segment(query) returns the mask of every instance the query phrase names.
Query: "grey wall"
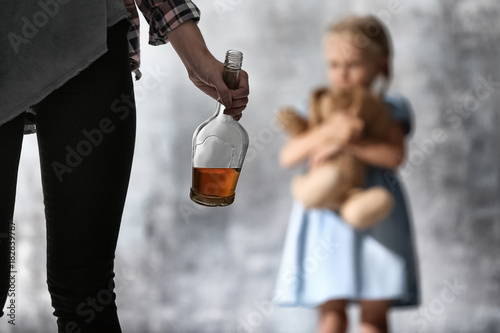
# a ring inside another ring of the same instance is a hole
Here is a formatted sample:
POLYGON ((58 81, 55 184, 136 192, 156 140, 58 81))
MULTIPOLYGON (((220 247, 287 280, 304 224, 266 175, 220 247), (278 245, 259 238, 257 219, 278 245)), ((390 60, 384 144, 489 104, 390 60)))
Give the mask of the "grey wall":
MULTIPOLYGON (((273 113, 280 105, 301 103, 307 97, 311 88, 325 82, 320 43, 321 33, 330 22, 347 13, 377 13, 387 23, 395 44, 395 77, 391 89, 407 96, 414 106, 417 128, 410 140, 408 159, 400 172, 411 204, 421 274, 422 304, 420 308, 393 310, 390 315, 393 332, 500 332, 500 282, 499 131, 500 84, 492 85, 486 91, 480 80, 500 81, 498 50, 500 39, 499 6, 496 0, 405 1, 401 3, 367 0, 345 1, 286 1, 198 0, 203 13, 200 25, 211 51, 222 60, 226 49, 235 48, 245 52, 244 66, 251 76, 251 101, 241 121, 251 135, 251 147, 238 186, 236 202, 228 208, 204 208, 196 206, 189 200, 191 135, 197 125, 212 114, 215 103, 193 87, 170 46, 153 48, 143 39, 143 79, 136 83, 138 106, 138 135, 133 173, 116 256, 118 307, 124 332, 135 333, 171 332, 236 332, 303 333, 315 331, 316 315, 313 310, 277 308, 269 305, 280 259, 291 201, 287 185, 295 170, 285 171, 278 167, 277 154, 286 138, 273 127, 273 113), (446 139, 435 141, 435 132, 443 130, 446 139), (451 290, 448 283, 461 285, 460 289, 451 290), (240 329, 242 324, 250 322, 252 329, 240 329), (448 290, 456 294, 450 302, 448 290)), ((35 136, 28 136, 24 142, 15 220, 17 229, 17 308, 16 326, 9 325, 5 317, 0 320, 1 332, 55 332, 55 322, 45 281, 45 231, 35 136)), ((360 312, 352 307, 350 318, 356 320, 360 312)))

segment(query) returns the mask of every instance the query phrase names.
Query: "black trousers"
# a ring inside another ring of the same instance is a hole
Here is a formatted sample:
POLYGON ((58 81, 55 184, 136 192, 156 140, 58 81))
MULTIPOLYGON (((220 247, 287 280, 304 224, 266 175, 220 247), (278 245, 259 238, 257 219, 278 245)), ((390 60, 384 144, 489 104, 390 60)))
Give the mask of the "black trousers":
MULTIPOLYGON (((110 333, 121 332, 116 310, 114 287, 114 257, 129 180, 135 141, 136 116, 132 82, 128 59, 128 43, 126 37, 129 25, 126 19, 108 29, 108 52, 37 105, 37 137, 40 157, 46 224, 47 262, 47 282, 58 327, 58 332, 72 333, 77 332, 110 333)), ((24 118, 23 114, 0 127, 0 309, 4 309, 9 287, 10 255, 9 243, 6 237, 13 215, 18 167, 23 135, 24 118)))

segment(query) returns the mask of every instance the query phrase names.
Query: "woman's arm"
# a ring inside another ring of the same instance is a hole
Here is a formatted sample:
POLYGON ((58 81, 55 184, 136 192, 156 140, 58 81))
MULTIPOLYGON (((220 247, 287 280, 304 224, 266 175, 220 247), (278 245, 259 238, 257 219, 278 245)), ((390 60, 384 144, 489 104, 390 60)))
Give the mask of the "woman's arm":
POLYGON ((386 142, 360 141, 356 143, 349 143, 344 147, 344 151, 348 152, 368 164, 376 166, 396 170, 404 160, 405 156, 405 137, 402 125, 394 122, 389 140, 386 142))
MULTIPOLYGON (((239 87, 234 90, 230 90, 223 81, 223 64, 211 54, 196 23, 200 17, 200 10, 189 0, 168 1, 164 0, 134 0, 146 18, 150 26, 150 38, 149 43, 153 45, 159 45, 170 42, 186 68, 190 79, 200 90, 215 99, 219 99, 226 107, 224 114, 232 115, 235 120, 240 120, 242 111, 247 107, 249 91, 248 75, 243 69, 240 74, 239 87)), ((127 0, 128 6, 133 6, 133 1, 127 0)))
POLYGON ((223 72, 224 68, 223 64, 214 57, 209 51, 198 27, 194 21, 189 20, 167 34, 170 42, 186 68, 190 79, 197 87, 208 95, 215 99, 220 98, 221 102, 226 106, 224 113, 234 116, 239 119, 248 102, 249 89, 248 78, 248 74, 242 69, 240 73, 239 85, 237 89, 230 91, 223 80, 223 72))

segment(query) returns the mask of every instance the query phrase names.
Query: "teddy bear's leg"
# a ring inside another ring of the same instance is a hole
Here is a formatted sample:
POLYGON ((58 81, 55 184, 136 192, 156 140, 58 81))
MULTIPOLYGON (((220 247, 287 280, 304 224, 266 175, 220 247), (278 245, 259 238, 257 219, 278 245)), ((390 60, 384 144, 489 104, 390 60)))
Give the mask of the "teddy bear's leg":
POLYGON ((387 189, 379 186, 363 190, 354 190, 347 200, 342 204, 341 211, 342 218, 349 224, 355 228, 360 229, 369 227, 375 224, 384 218, 393 210, 394 204, 394 198, 387 189))
POLYGON ((308 174, 295 177, 292 182, 291 187, 293 197, 299 202, 301 202, 306 208, 325 208, 331 206, 332 199, 331 194, 332 189, 339 181, 340 174, 337 170, 327 163, 318 166, 308 174))

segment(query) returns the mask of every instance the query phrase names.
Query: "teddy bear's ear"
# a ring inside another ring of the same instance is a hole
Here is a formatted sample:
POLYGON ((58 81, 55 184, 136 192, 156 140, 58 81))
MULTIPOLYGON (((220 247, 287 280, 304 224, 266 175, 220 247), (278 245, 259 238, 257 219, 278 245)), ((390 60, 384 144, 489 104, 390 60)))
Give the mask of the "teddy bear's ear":
POLYGON ((358 116, 363 120, 364 124, 363 136, 366 138, 384 140, 390 132, 391 117, 385 103, 377 96, 365 89, 355 91, 356 96, 355 99, 356 107, 358 111, 358 116))
POLYGON ((309 111, 309 126, 311 127, 315 126, 319 124, 324 120, 323 113, 324 108, 329 106, 324 104, 326 99, 325 97, 328 95, 328 88, 320 88, 313 91, 310 102, 309 111))
POLYGON ((326 119, 332 114, 334 106, 331 95, 328 91, 328 93, 323 94, 320 98, 319 104, 320 108, 319 112, 320 118, 320 122, 322 122, 326 119))
POLYGON ((370 111, 370 95, 369 91, 362 87, 356 87, 351 90, 351 102, 349 108, 349 112, 351 115, 359 117, 365 120, 368 115, 370 111))
POLYGON ((373 96, 373 98, 370 104, 370 125, 366 129, 367 132, 366 135, 374 139, 382 140, 387 139, 391 129, 392 119, 387 105, 377 96, 373 96))
POLYGON ((352 104, 353 96, 352 90, 337 88, 332 88, 330 91, 332 102, 333 103, 335 108, 341 110, 345 110, 352 104))
POLYGON ((338 112, 339 111, 355 115, 357 114, 350 109, 353 103, 355 96, 352 89, 333 88, 330 91, 330 101, 332 110, 330 114, 334 111, 338 112))

